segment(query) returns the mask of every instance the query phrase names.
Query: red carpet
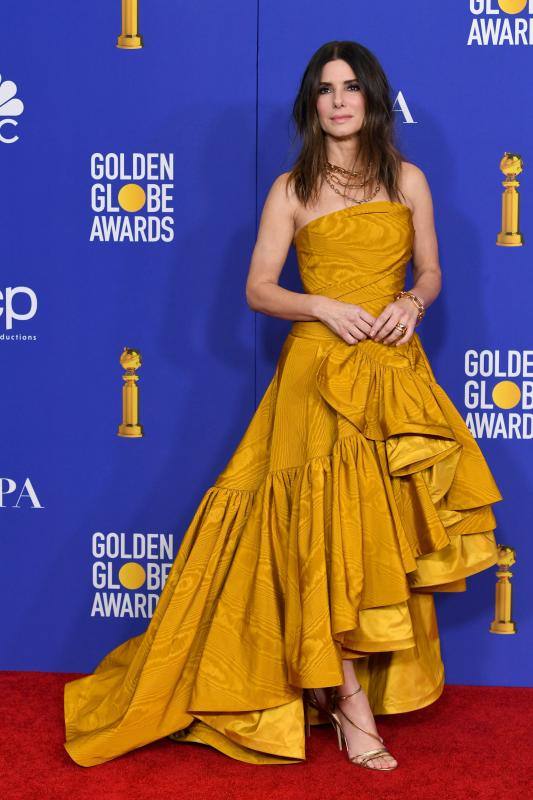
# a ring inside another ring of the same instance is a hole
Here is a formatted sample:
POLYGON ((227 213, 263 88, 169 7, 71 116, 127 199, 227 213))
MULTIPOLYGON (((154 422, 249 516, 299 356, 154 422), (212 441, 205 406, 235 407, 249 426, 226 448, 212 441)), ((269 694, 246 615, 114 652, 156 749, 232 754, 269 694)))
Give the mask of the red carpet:
POLYGON ((516 800, 533 796, 533 688, 446 686, 442 697, 427 708, 407 714, 377 717, 378 729, 400 764, 395 771, 379 774, 350 764, 338 749, 332 726, 313 727, 308 743, 307 761, 299 764, 254 766, 233 760, 204 745, 161 740, 105 764, 89 768, 76 766, 63 748, 62 692, 65 681, 79 676, 33 672, 0 672, 0 688, 2 700, 2 740, 0 768, 0 797, 4 800, 148 800, 254 800, 286 798, 293 800, 347 800, 351 798, 379 800, 463 800, 471 798, 516 800))

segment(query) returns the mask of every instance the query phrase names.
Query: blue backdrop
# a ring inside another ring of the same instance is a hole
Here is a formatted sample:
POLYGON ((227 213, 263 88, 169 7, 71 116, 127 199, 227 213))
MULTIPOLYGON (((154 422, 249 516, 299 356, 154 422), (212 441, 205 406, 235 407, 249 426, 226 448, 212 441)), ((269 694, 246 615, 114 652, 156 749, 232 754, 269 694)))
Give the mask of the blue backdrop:
MULTIPOLYGON (((379 56, 393 88, 399 144, 408 157, 423 169, 432 187, 444 288, 418 330, 437 377, 477 437, 505 500, 495 506, 498 541, 517 549, 512 606, 518 634, 507 636, 488 633, 494 610, 495 569, 470 578, 467 593, 436 595, 447 683, 527 685, 532 640, 531 573, 533 349, 529 329, 533 279, 528 251, 533 204, 533 187, 528 174, 532 146, 531 61, 533 5, 505 0, 369 5, 338 0, 331 14, 320 0, 188 4, 176 1, 140 2, 140 28, 145 47, 127 52, 115 47, 121 19, 119 0, 78 5, 59 0, 52 15, 41 2, 5 0, 0 38, 0 141, 2 242, 0 280, 0 357, 4 382, 0 403, 3 432, 0 465, 0 532, 4 556, 0 669, 90 671, 112 646, 144 630, 182 536, 202 496, 229 459, 270 380, 290 322, 253 313, 245 302, 244 286, 264 198, 276 175, 291 168, 297 149, 289 114, 306 63, 320 45, 335 38, 360 41, 379 56), (525 167, 520 180, 522 247, 498 247, 503 176, 498 167, 505 150, 521 155, 525 167), (123 370, 118 360, 124 347, 139 348, 143 362, 138 371, 143 438, 119 438, 123 370)), ((292 249, 280 281, 285 287, 301 289, 292 249)))

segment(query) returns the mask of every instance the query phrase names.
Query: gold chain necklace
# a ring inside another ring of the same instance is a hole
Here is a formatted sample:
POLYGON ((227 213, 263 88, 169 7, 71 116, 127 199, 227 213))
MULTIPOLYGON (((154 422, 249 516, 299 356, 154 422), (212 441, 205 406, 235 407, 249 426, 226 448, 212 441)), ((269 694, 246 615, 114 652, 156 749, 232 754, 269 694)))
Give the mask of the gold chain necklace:
POLYGON ((326 165, 326 171, 330 180, 345 188, 349 188, 351 189, 362 188, 365 182, 357 184, 352 181, 356 176, 361 174, 361 170, 353 171, 355 170, 348 170, 327 160, 326 165), (345 183, 342 182, 341 175, 348 178, 345 183))
POLYGON ((358 175, 361 171, 348 170, 344 168, 329 161, 326 161, 327 168, 331 171, 339 172, 343 174, 352 176, 353 175, 358 175))
POLYGON ((365 202, 369 202, 372 198, 376 196, 380 188, 379 180, 377 181, 376 186, 374 190, 369 197, 361 199, 357 199, 350 196, 338 190, 334 184, 330 180, 326 173, 326 180, 329 186, 338 194, 344 198, 350 200, 356 204, 360 204, 365 202))
POLYGON ((326 166, 325 179, 329 186, 338 194, 344 198, 350 200, 356 204, 360 204, 365 202, 369 202, 379 192, 380 186, 379 180, 377 181, 375 189, 369 197, 361 199, 357 199, 347 195, 345 191, 341 192, 335 185, 335 182, 345 190, 349 189, 350 191, 357 188, 361 188, 365 185, 364 182, 360 184, 351 184, 349 178, 344 184, 337 173, 341 173, 351 177, 361 174, 361 170, 357 171, 351 171, 327 161, 326 166))
POLYGON ((364 188, 364 182, 360 183, 356 183, 348 181, 344 184, 339 176, 332 173, 328 172, 329 179, 333 182, 345 188, 353 189, 360 188, 364 188))

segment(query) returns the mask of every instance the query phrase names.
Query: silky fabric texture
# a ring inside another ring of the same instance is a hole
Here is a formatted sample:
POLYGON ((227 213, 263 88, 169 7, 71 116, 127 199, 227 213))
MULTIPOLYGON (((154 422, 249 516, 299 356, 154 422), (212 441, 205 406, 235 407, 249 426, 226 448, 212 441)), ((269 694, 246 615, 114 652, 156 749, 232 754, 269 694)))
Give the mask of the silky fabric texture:
MULTIPOLYGON (((94 766, 167 735, 174 740, 207 744, 236 759, 257 764, 290 763, 306 759, 302 688, 340 685, 343 681, 342 658, 355 659, 357 673, 376 715, 403 712, 427 706, 440 696, 445 682, 434 603, 435 591, 465 591, 466 577, 497 563, 492 504, 503 499, 485 459, 457 409, 436 380, 416 331, 408 343, 397 347, 368 339, 350 346, 320 321, 294 322, 282 346, 274 374, 238 446, 212 486, 206 490, 187 530, 147 630, 108 652, 92 674, 65 684, 66 750, 79 765, 94 766)), ((300 229, 294 239, 304 291, 358 304, 376 316, 404 285, 414 234, 410 209, 399 202, 375 201, 322 215, 300 229)), ((310 721, 316 725, 326 719, 311 708, 310 721)))

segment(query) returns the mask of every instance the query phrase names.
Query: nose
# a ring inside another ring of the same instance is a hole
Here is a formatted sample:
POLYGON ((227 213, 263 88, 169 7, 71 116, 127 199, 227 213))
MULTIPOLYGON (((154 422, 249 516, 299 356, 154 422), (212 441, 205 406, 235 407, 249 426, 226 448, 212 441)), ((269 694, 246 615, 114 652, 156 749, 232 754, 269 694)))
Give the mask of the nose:
POLYGON ((334 90, 333 98, 334 102, 334 106, 337 107, 341 105, 343 105, 342 92, 342 88, 338 88, 334 90))

